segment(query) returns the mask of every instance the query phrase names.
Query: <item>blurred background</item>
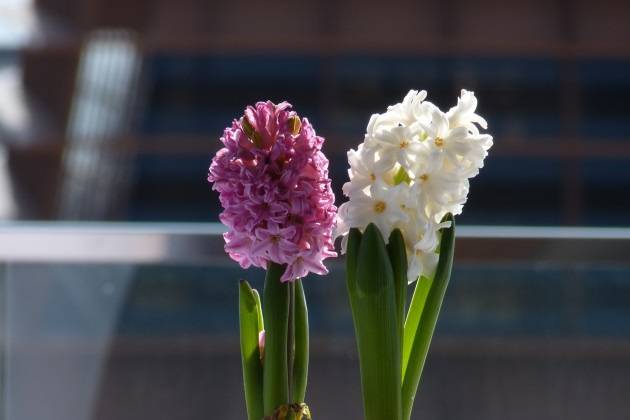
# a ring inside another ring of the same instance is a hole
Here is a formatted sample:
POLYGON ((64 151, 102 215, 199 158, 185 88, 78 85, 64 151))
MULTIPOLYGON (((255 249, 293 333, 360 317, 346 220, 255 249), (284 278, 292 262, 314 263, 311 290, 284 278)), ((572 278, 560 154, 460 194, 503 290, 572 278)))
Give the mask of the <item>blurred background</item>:
MULTIPOLYGON (((267 2, 239 0, 0 0, 0 333, 0 419, 244 419, 236 336, 236 279, 245 275, 260 287, 262 271, 243 272, 222 255, 218 199, 205 180, 223 128, 257 99, 289 100, 302 116, 307 116, 324 138, 338 204, 346 174, 346 150, 361 141, 369 116, 400 100, 409 89, 427 89, 431 101, 446 109, 455 104, 461 87, 475 91, 496 142, 483 170, 472 183, 470 199, 461 218, 463 244, 416 409, 417 419, 630 419, 630 230, 630 74, 630 3, 625 0, 430 0, 424 1, 316 0, 267 2)), ((357 364, 343 281, 343 261, 332 261, 330 277, 307 279, 314 338, 311 405, 317 418, 361 418, 357 364)))

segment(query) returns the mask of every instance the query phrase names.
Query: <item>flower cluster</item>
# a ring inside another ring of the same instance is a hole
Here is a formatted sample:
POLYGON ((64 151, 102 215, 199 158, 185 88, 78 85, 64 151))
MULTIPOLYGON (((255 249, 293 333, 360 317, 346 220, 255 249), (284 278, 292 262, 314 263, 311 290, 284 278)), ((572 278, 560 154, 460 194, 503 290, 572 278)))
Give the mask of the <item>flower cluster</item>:
POLYGON ((447 213, 460 214, 469 192, 469 179, 477 175, 492 144, 492 136, 481 134, 478 127, 487 128, 487 122, 476 113, 477 101, 473 92, 462 90, 456 106, 445 113, 426 100, 426 91, 411 90, 401 103, 389 107, 385 113, 372 115, 362 144, 348 152, 350 180, 342 188, 349 201, 340 205, 335 236, 346 235, 350 228, 364 229, 369 223, 375 223, 387 241, 390 234, 396 228, 400 229, 405 239, 409 261, 408 278, 410 282, 422 275, 431 277, 438 260, 436 251, 439 241, 439 230, 445 225, 440 222, 447 213))
POLYGON ((208 179, 219 194, 219 198, 224 209, 219 218, 230 230, 224 234, 226 252, 245 269, 251 265, 266 268, 268 261, 287 265, 281 281, 291 281, 309 273, 326 274, 327 270, 323 264, 325 258, 335 256, 332 234, 336 211, 328 173, 328 161, 321 150, 324 139, 316 135, 314 129, 306 118, 301 119, 291 108, 291 104, 284 102, 276 105, 269 101, 247 107, 244 116, 225 129, 221 141, 224 147, 218 151, 211 164, 208 179))

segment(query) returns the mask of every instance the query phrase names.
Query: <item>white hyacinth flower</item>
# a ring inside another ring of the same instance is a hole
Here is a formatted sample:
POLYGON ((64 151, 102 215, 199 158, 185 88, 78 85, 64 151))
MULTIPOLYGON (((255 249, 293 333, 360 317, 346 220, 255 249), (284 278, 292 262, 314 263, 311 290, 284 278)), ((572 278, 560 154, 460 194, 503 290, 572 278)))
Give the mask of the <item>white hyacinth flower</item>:
POLYGON ((376 147, 380 147, 380 155, 390 157, 390 161, 391 167, 395 163, 399 164, 408 171, 413 168, 419 156, 421 155, 423 147, 422 143, 414 138, 415 134, 409 127, 403 126, 397 126, 387 130, 381 131, 374 136, 376 147))
POLYGON ((347 152, 348 160, 350 164, 350 168, 348 171, 350 182, 345 183, 343 187, 344 195, 350 197, 357 193, 361 192, 366 188, 372 185, 376 180, 376 174, 374 170, 375 162, 375 153, 362 145, 360 145, 356 151, 352 149, 347 152))
POLYGON ((487 121, 476 113, 477 100, 473 92, 462 90, 456 105, 445 113, 426 100, 427 92, 411 90, 400 103, 388 107, 384 114, 375 114, 370 118, 363 143, 348 152, 349 180, 343 187, 344 194, 350 199, 339 207, 335 235, 344 237, 342 247, 344 252, 348 232, 352 227, 363 231, 371 222, 377 226, 386 241, 393 229, 400 229, 407 249, 409 282, 414 281, 422 276, 432 277, 438 261, 439 231, 448 225, 440 222, 447 213, 460 214, 467 199, 469 188, 469 179, 477 175, 492 144, 492 136, 480 133, 479 128, 487 129, 487 121))
POLYGON ((368 193, 362 192, 352 196, 351 200, 341 205, 339 209, 338 213, 343 214, 344 219, 342 224, 348 228, 361 226, 365 227, 370 223, 374 223, 379 229, 384 236, 389 237, 391 232, 396 226, 406 222, 409 218, 400 201, 406 197, 398 186, 390 186, 381 182, 375 182, 370 188, 368 193))

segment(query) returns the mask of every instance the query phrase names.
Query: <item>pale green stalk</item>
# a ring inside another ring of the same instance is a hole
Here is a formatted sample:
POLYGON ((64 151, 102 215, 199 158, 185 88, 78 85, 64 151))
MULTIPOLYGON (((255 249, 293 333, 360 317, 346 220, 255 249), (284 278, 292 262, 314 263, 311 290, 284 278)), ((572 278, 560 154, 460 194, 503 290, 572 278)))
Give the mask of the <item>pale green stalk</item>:
POLYGON ((292 389, 292 402, 297 403, 301 403, 305 402, 307 382, 309 358, 309 333, 308 314, 305 295, 301 279, 297 279, 295 283, 295 354, 293 367, 291 387, 292 389))
POLYGON ((263 294, 263 311, 265 326, 265 344, 263 370, 263 398, 264 412, 266 416, 272 415, 275 409, 282 405, 290 403, 289 399, 288 362, 288 327, 290 303, 289 284, 280 282, 280 278, 286 267, 275 263, 269 263, 268 265, 263 294))
MULTIPOLYGON (((452 215, 447 215, 444 221, 451 221, 451 227, 443 230, 440 245, 440 257, 434 278, 423 303, 422 295, 425 289, 420 289, 420 296, 412 302, 407 319, 410 331, 414 330, 413 340, 410 344, 407 362, 402 385, 402 408, 404 420, 410 419, 414 401, 440 310, 449 281, 451 273, 454 253, 455 225, 452 215), (416 322, 417 326, 413 327, 416 322)), ((405 325, 405 334, 407 334, 407 325, 405 325)), ((424 287, 419 284, 418 287, 424 287)))

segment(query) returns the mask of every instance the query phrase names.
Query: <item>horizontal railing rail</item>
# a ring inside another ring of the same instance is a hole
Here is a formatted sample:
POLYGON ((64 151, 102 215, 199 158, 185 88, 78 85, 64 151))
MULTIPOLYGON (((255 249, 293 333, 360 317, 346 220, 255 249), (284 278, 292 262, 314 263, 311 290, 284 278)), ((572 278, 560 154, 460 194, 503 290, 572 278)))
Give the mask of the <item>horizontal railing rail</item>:
MULTIPOLYGON (((221 236, 225 229, 220 223, 109 223, 22 222, 0 224, 0 262, 93 262, 203 264, 222 264, 228 261, 223 249, 223 240, 221 236)), ((456 258, 461 261, 473 262, 512 261, 576 263, 600 262, 620 264, 630 264, 630 228, 535 227, 517 226, 457 226, 456 258)))

